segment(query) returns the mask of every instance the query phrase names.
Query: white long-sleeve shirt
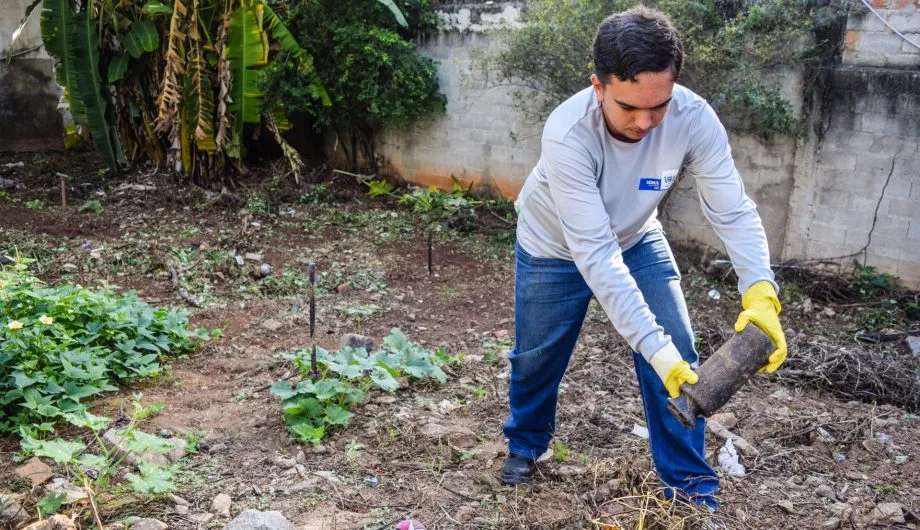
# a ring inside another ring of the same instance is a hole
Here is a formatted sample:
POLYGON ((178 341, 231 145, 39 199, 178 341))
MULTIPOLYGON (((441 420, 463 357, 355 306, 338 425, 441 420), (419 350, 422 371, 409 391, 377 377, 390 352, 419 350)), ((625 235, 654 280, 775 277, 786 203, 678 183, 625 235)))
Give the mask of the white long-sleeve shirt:
POLYGON ((573 260, 616 329, 634 349, 648 359, 670 340, 656 321, 622 258, 623 251, 636 244, 646 232, 659 227, 657 207, 682 167, 695 178, 704 215, 726 247, 739 280, 738 287, 741 292, 760 280, 775 281, 770 266, 767 240, 754 202, 745 194, 743 183, 733 161, 724 128, 707 102, 685 87, 675 84, 669 109, 661 123, 637 143, 617 141, 607 130, 601 109, 591 86, 578 93, 557 107, 547 120, 543 133, 541 159, 528 177, 517 200, 518 213, 517 238, 520 245, 532 256, 573 260))

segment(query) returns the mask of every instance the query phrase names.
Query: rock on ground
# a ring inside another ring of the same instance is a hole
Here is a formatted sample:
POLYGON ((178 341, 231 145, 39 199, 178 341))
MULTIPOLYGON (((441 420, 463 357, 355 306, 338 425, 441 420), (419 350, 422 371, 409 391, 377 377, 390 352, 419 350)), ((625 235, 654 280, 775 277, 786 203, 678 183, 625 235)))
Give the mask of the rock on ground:
POLYGON ((30 524, 21 530, 76 530, 75 524, 66 516, 58 514, 55 514, 43 520, 30 524))
POLYGON ((212 501, 210 509, 210 512, 220 516, 229 517, 231 504, 232 501, 230 496, 224 493, 219 493, 212 501))
POLYGON ((272 332, 278 331, 283 325, 282 322, 275 319, 267 319, 261 323, 262 328, 272 332))
POLYGON ((143 518, 136 522, 130 526, 130 530, 165 530, 169 526, 163 522, 153 518, 143 518))
POLYGON ((46 482, 52 478, 52 469, 38 457, 33 457, 28 460, 22 465, 16 468, 16 473, 19 477, 30 480, 33 488, 46 482))
POLYGON ((7 525, 14 528, 27 519, 28 515, 22 508, 17 501, 17 496, 10 494, 0 493, 0 525, 7 525))
POLYGON ((280 512, 274 511, 263 512, 251 509, 245 511, 224 526, 223 530, 297 530, 280 512))
POLYGON ((119 458, 128 454, 125 460, 129 465, 136 466, 142 461, 149 462, 156 465, 165 466, 175 463, 187 454, 187 441, 181 438, 175 437, 169 439, 168 442, 174 447, 167 453, 157 453, 152 451, 148 451, 141 454, 131 453, 128 444, 128 440, 124 438, 119 430, 113 429, 109 429, 102 437, 103 442, 109 449, 114 448, 119 458))
POLYGON ((878 525, 905 524, 905 518, 901 503, 887 502, 878 504, 868 515, 869 524, 878 525))
POLYGON ((62 478, 56 478, 51 481, 51 483, 45 487, 48 492, 65 495, 65 504, 69 504, 83 500, 88 497, 84 489, 70 483, 62 478))
POLYGON ((419 429, 420 434, 431 439, 448 439, 456 446, 462 448, 469 448, 475 446, 478 442, 475 433, 471 430, 465 427, 458 425, 445 426, 430 421, 419 429))
POLYGON ((341 340, 341 345, 344 347, 348 347, 358 349, 364 349, 369 352, 374 351, 375 343, 372 338, 362 335, 354 333, 348 333, 343 336, 341 340))

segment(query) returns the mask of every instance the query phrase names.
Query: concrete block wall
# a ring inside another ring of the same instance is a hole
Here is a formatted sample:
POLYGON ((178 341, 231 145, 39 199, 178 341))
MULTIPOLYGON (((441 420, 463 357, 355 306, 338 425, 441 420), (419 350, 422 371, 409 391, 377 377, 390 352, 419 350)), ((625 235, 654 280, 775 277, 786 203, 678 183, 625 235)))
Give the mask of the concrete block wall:
MULTIPOLYGON (((782 138, 767 141, 751 133, 730 130, 730 140, 736 165, 763 219, 774 261, 835 258, 844 265, 853 261, 851 255, 866 247, 861 259, 882 271, 897 275, 903 284, 920 289, 920 81, 920 52, 893 32, 865 8, 855 10, 848 21, 842 64, 830 74, 831 89, 825 101, 818 97, 810 110, 809 137, 801 140, 782 138)), ((512 109, 510 91, 500 88, 486 89, 472 70, 475 53, 493 53, 501 44, 491 30, 503 24, 516 24, 522 4, 513 2, 442 1, 441 5, 450 30, 421 42, 423 51, 440 62, 441 89, 448 97, 447 116, 384 136, 378 148, 389 164, 384 169, 414 182, 449 187, 451 176, 475 185, 474 190, 514 198, 539 156, 539 137, 543 124, 532 122, 512 109)), ((676 240, 724 248, 702 215, 694 181, 686 177, 675 187, 660 215, 667 231, 676 240)), ((920 43, 920 0, 871 0, 873 7, 889 23, 911 39, 920 43)), ((778 72, 784 94, 800 113, 804 102, 803 76, 778 72)))
POLYGON ((426 38, 420 43, 423 53, 439 62, 439 87, 447 98, 446 114, 435 120, 416 124, 405 131, 392 131, 378 140, 378 151, 384 158, 384 171, 424 185, 434 185, 450 188, 452 176, 467 185, 474 184, 473 191, 488 195, 516 196, 521 186, 539 158, 542 123, 531 122, 512 108, 511 90, 507 88, 487 88, 475 68, 477 56, 493 53, 500 46, 492 29, 516 24, 522 4, 509 2, 484 3, 456 2, 442 6, 442 15, 449 30, 426 38))
POLYGON ((813 151, 796 165, 794 192, 791 197, 784 257, 812 259, 834 258, 846 264, 856 258, 861 262, 897 276, 907 286, 920 288, 920 70, 849 66, 836 69, 831 78, 830 104, 825 116, 827 127, 822 140, 800 148, 813 151))
MULTIPOLYGON (((772 259, 777 260, 781 258, 785 242, 789 199, 792 192, 796 140, 789 138, 763 139, 757 135, 744 132, 729 132, 729 139, 735 164, 743 180, 746 192, 756 203, 767 235, 772 259)), ((673 239, 684 242, 707 245, 724 251, 724 247, 702 214, 699 196, 695 182, 691 177, 682 177, 675 191, 668 197, 667 202, 661 209, 660 216, 666 231, 673 239)))
POLYGON ((880 66, 895 67, 920 67, 920 49, 895 33, 891 28, 897 30, 913 42, 920 45, 920 0, 870 0, 873 9, 881 18, 856 1, 856 10, 848 17, 842 61, 846 65, 880 66))

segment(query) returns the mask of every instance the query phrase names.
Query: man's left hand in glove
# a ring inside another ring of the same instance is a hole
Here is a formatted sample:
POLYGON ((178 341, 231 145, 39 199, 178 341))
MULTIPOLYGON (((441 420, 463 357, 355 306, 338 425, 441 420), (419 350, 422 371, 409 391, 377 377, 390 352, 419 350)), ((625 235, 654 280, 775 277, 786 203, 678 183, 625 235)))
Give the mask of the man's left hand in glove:
POLYGON ((759 370, 769 373, 774 373, 785 360, 787 355, 787 347, 785 335, 778 318, 781 308, 776 291, 772 283, 767 281, 760 281, 749 288, 742 297, 742 305, 744 309, 740 314, 735 324, 735 331, 739 333, 751 322, 760 329, 774 342, 776 349, 769 357, 769 362, 759 370))

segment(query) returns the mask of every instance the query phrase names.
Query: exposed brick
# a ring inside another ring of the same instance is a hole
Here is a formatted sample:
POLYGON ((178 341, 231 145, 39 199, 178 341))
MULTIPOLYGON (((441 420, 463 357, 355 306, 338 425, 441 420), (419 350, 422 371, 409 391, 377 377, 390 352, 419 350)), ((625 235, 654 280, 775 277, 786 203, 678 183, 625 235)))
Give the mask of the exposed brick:
POLYGON ((845 42, 845 49, 850 50, 856 49, 857 44, 859 36, 859 31, 854 29, 850 29, 846 31, 845 42))

